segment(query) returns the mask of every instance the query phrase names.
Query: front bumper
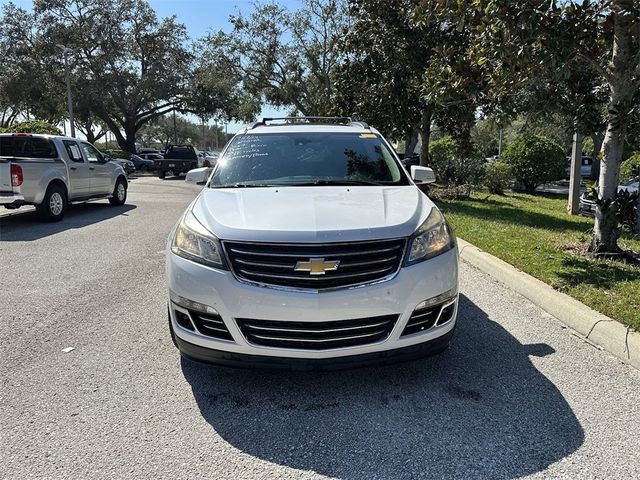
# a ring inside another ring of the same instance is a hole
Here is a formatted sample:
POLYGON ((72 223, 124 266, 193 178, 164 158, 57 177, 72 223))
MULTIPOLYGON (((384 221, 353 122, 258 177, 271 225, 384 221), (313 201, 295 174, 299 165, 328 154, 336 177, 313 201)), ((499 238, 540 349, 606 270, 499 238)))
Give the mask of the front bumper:
POLYGON ((443 351, 448 347, 455 330, 455 327, 439 337, 429 341, 405 347, 377 352, 321 359, 309 358, 289 358, 237 353, 220 350, 214 350, 187 342, 178 337, 175 338, 178 348, 183 356, 193 361, 238 368, 259 368, 305 370, 316 370, 320 371, 349 369, 384 364, 389 364, 419 359, 437 354, 443 351))
POLYGON ((176 315, 181 309, 170 301, 170 320, 178 348, 187 357, 203 361, 232 365, 272 364, 293 367, 304 365, 314 366, 324 364, 347 366, 371 362, 374 357, 385 360, 414 358, 431 354, 445 348, 455 327, 457 311, 457 300, 450 320, 417 333, 401 335, 417 305, 424 301, 451 291, 456 299, 458 288, 458 256, 456 248, 427 261, 401 269, 395 277, 385 282, 361 287, 318 293, 296 292, 251 285, 238 281, 231 272, 211 268, 189 261, 170 252, 167 256, 167 274, 169 291, 176 295, 213 308, 224 322, 232 340, 216 339, 185 328, 177 324, 176 315), (236 319, 254 319, 307 322, 338 321, 382 316, 395 314, 398 318, 388 336, 377 342, 347 347, 313 350, 256 345, 247 341, 236 319))

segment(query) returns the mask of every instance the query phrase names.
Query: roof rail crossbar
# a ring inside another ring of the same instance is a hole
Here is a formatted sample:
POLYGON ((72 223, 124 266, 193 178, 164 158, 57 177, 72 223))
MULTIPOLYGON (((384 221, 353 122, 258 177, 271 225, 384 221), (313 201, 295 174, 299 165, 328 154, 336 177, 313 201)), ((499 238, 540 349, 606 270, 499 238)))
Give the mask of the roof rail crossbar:
POLYGON ((282 121, 290 123, 300 123, 335 124, 357 126, 367 129, 371 128, 366 122, 358 121, 351 117, 347 116, 289 116, 285 117, 265 117, 260 120, 255 122, 247 127, 248 131, 259 126, 266 126, 270 123, 276 121, 282 121))

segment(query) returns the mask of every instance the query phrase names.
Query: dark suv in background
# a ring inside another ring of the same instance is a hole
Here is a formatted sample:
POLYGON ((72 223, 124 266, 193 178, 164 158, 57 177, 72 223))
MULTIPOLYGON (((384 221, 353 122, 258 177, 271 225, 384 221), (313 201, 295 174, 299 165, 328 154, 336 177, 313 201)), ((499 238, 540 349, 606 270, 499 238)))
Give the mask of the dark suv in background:
POLYGON ((169 174, 173 176, 179 176, 182 172, 186 174, 189 170, 197 168, 198 164, 198 154, 194 147, 190 145, 169 145, 166 150, 163 159, 158 159, 154 160, 155 165, 158 172, 159 178, 163 179, 169 174))

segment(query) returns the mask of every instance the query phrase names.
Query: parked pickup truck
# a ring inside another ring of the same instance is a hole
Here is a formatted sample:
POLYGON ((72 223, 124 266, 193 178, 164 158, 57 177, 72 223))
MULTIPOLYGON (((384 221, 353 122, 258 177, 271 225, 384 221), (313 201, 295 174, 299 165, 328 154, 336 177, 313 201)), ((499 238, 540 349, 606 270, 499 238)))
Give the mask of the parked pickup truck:
POLYGON ((77 139, 59 136, 13 133, 15 134, 0 134, 0 205, 13 210, 23 205, 34 205, 41 218, 47 221, 58 221, 62 219, 68 204, 107 197, 112 205, 122 205, 126 202, 128 184, 126 175, 122 167, 100 153, 93 145, 77 139))
POLYGON ((158 172, 159 178, 163 179, 169 174, 176 176, 182 173, 186 173, 190 170, 198 167, 198 153, 192 145, 169 145, 162 159, 154 159, 155 165, 158 172))

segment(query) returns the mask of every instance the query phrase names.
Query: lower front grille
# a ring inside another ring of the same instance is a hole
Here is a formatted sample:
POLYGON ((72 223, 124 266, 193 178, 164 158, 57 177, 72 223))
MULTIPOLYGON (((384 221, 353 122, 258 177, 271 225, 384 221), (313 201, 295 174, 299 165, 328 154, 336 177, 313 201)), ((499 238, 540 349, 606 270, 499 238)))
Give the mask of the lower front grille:
POLYGON ((236 320, 241 331, 249 343, 269 347, 311 350, 323 350, 364 345, 381 341, 389 336, 398 318, 398 315, 387 315, 350 320, 328 321, 281 321, 238 318, 236 320))
POLYGON ((448 302, 417 309, 413 312, 402 333, 401 336, 410 335, 416 333, 423 332, 435 326, 438 326, 443 324, 450 320, 455 310, 455 303, 448 302))
POLYGON ((219 315, 189 310, 190 317, 199 333, 214 338, 226 340, 233 340, 233 339, 222 319, 219 315))

